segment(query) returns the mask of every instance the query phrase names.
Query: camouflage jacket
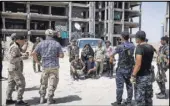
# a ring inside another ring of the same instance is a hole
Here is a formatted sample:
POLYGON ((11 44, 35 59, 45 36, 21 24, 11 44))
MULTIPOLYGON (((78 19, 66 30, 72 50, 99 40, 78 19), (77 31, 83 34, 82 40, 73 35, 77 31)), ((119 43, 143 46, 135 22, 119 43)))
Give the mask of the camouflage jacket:
POLYGON ((160 47, 158 53, 158 58, 157 56, 158 61, 157 59, 158 64, 166 64, 166 60, 169 59, 169 45, 164 45, 160 47))
POLYGON ((10 47, 8 53, 9 65, 8 70, 10 71, 14 71, 20 68, 21 66, 21 64, 20 64, 22 60, 22 57, 19 44, 18 44, 14 42, 10 47))
POLYGON ((74 60, 71 62, 71 66, 75 69, 79 69, 80 71, 84 66, 85 68, 85 65, 81 59, 77 60, 79 61, 74 60))
POLYGON ((79 54, 79 48, 80 47, 76 46, 69 45, 68 48, 69 56, 70 58, 74 58, 76 54, 79 54))

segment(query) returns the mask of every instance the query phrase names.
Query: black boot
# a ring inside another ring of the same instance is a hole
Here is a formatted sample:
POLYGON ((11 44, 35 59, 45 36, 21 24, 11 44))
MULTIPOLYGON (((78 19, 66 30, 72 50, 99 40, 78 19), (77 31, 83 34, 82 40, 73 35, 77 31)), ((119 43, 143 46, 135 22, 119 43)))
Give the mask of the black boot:
POLYGON ((6 100, 6 105, 15 104, 17 102, 15 101, 11 99, 12 100, 6 100))
POLYGON ((158 95, 156 95, 157 99, 166 99, 167 95, 166 97, 166 93, 162 93, 158 95))
POLYGON ((115 102, 110 104, 113 106, 122 106, 121 103, 117 102, 115 102))
POLYGON ((17 106, 28 106, 28 103, 23 101, 24 100, 19 100, 21 101, 18 101, 14 104, 17 106))

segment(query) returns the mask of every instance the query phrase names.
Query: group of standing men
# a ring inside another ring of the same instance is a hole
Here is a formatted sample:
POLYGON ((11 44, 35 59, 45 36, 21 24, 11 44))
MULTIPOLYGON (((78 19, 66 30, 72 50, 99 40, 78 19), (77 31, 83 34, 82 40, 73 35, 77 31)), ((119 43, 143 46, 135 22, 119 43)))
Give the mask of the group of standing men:
POLYGON ((138 31, 135 36, 137 45, 136 50, 135 50, 135 46, 132 43, 128 42, 129 36, 129 34, 125 32, 122 33, 122 44, 118 46, 113 54, 113 57, 117 52, 119 55, 118 66, 116 72, 116 88, 117 86, 116 92, 117 96, 116 97, 117 101, 111 104, 114 106, 120 106, 124 104, 127 106, 132 106, 133 88, 134 85, 134 93, 135 101, 137 106, 152 106, 153 104, 152 99, 153 95, 153 91, 152 86, 154 80, 156 80, 157 81, 161 91, 160 93, 156 94, 158 99, 165 99, 166 97, 165 89, 166 75, 165 73, 169 66, 169 54, 168 37, 163 37, 161 38, 161 42, 162 46, 160 48, 158 52, 157 62, 158 66, 158 72, 155 78, 154 71, 152 66, 152 62, 155 49, 152 45, 148 44, 146 40, 146 33, 143 31, 138 31), (127 97, 126 101, 122 104, 122 98, 124 83, 126 84, 127 92, 127 97), (134 52, 134 49, 135 51, 135 61, 133 56, 134 52))
MULTIPOLYGON (((116 70, 116 88, 117 86, 116 93, 116 102, 111 104, 114 106, 116 105, 119 106, 122 104, 122 98, 124 83, 126 84, 127 92, 127 99, 125 103, 127 106, 131 105, 133 94, 133 86, 134 84, 136 106, 152 106, 153 88, 152 90, 153 79, 152 61, 155 49, 150 45, 145 42, 146 38, 146 35, 144 31, 138 31, 136 34, 136 43, 138 43, 135 53, 135 60, 134 57, 134 52, 135 48, 134 44, 129 42, 129 33, 125 32, 121 33, 122 44, 117 46, 115 50, 111 49, 110 42, 107 42, 106 50, 102 46, 101 40, 98 44, 98 48, 93 52, 89 44, 85 46, 82 53, 82 59, 79 59, 79 49, 76 45, 76 41, 74 40, 70 50, 69 61, 71 62, 70 73, 74 78, 80 78, 84 74, 89 77, 90 74, 100 77, 103 72, 103 63, 105 55, 111 67, 109 70, 113 71, 113 65, 116 54, 119 54, 118 66, 116 70)), ((53 31, 49 28, 45 33, 47 39, 39 43, 38 43, 31 54, 33 56, 34 60, 38 65, 42 66, 43 72, 40 81, 41 82, 40 89, 40 104, 45 102, 46 89, 49 88, 48 91, 47 103, 50 104, 54 102, 53 100, 54 92, 57 86, 59 79, 59 58, 63 58, 64 56, 61 46, 54 38, 55 38, 53 31), (48 79, 49 81, 50 84, 48 84, 48 79), (40 55, 42 62, 40 60, 40 55)), ((14 38, 9 49, 8 55, 9 55, 8 77, 8 81, 7 94, 6 104, 11 104, 16 103, 16 105, 27 105, 27 103, 22 100, 26 84, 24 75, 23 74, 23 64, 22 55, 29 55, 25 52, 28 44, 24 36, 17 35, 14 38), (17 101, 12 100, 12 94, 16 85, 17 87, 17 101)), ((157 98, 163 98, 166 96, 165 89, 166 91, 165 82, 167 81, 165 73, 169 66, 169 53, 168 38, 162 36, 161 40, 161 44, 164 46, 161 46, 158 52, 158 56, 157 60, 158 64, 158 73, 156 79, 160 88, 161 92, 157 94, 157 98)), ((110 71, 111 75, 114 74, 110 71)))
MULTIPOLYGON (((57 86, 59 79, 59 58, 63 58, 64 56, 61 46, 54 38, 55 37, 53 31, 50 29, 49 29, 45 31, 46 38, 47 39, 39 43, 39 38, 35 39, 37 40, 37 43, 34 45, 33 50, 31 54, 33 56, 34 60, 39 66, 40 67, 41 65, 43 70, 42 75, 40 81, 41 82, 40 89, 40 103, 44 103, 45 102, 45 98, 47 86, 49 88, 48 90, 48 94, 47 103, 50 104, 54 102, 53 100, 54 92, 57 86), (40 57, 41 59, 42 57, 42 63, 41 61, 40 57), (49 79, 49 83, 48 85, 48 81, 49 79)), ((9 64, 8 69, 8 81, 7 94, 6 103, 7 105, 16 103, 16 106, 20 105, 22 106, 26 106, 29 104, 23 101, 23 96, 25 89, 26 81, 25 83, 25 78, 23 74, 23 55, 28 55, 28 53, 25 53, 26 49, 27 49, 28 43, 25 37, 20 35, 16 35, 16 33, 15 33, 11 36, 13 41, 10 45, 10 47, 8 53, 9 64), (17 87, 17 101, 14 101, 12 98, 12 94, 15 88, 16 85, 17 87), (26 44, 25 42, 26 40, 26 44)), ((36 70, 34 66, 34 71, 36 71, 36 70)), ((35 66, 35 63, 32 65, 35 66)), ((40 68, 37 70, 40 71, 40 68)))

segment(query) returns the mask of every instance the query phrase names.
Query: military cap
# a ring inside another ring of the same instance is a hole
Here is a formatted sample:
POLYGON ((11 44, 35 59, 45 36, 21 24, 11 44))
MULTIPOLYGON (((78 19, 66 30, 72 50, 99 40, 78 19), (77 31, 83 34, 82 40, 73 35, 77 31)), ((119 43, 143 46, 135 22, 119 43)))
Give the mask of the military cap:
POLYGON ((48 28, 45 32, 46 37, 47 36, 49 36, 53 37, 54 35, 54 34, 53 30, 49 29, 48 28))
POLYGON ((11 35, 11 39, 14 40, 15 40, 16 34, 17 33, 12 33, 11 35))

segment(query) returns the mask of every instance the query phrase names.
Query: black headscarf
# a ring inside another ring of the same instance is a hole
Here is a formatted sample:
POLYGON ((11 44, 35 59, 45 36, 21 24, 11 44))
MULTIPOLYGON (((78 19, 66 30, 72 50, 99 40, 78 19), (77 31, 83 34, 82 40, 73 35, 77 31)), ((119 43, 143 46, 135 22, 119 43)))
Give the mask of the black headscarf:
POLYGON ((90 55, 94 57, 94 52, 91 46, 89 45, 91 44, 86 44, 84 47, 81 54, 81 59, 84 61, 88 60, 88 58, 90 55), (86 47, 85 49, 86 46, 90 47, 87 49, 89 49, 87 53, 86 52, 86 47))

